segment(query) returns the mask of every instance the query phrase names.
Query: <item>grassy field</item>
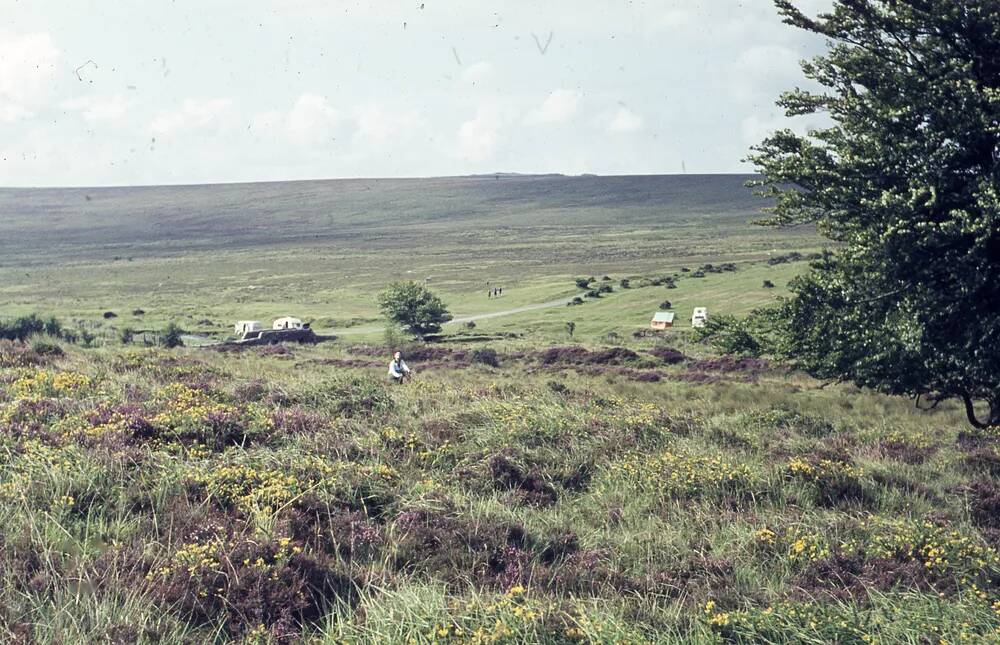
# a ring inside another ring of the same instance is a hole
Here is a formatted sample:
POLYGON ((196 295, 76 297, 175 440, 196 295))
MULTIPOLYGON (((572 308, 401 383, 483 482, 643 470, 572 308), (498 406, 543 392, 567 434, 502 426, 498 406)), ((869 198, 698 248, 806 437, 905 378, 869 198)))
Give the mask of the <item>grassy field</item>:
MULTIPOLYGON (((577 294, 572 279, 583 276, 655 276, 722 261, 757 263, 777 253, 814 248, 819 240, 808 230, 781 232, 750 225, 762 205, 748 194, 744 176, 688 177, 572 177, 546 176, 423 180, 363 180, 197 187, 37 190, 0 189, 0 267, 6 278, 0 285, 0 314, 14 316, 41 310, 71 320, 103 323, 103 312, 112 311, 119 317, 104 325, 109 334, 124 326, 155 329, 173 320, 192 332, 222 334, 238 319, 264 319, 289 313, 314 321, 320 329, 376 325, 375 292, 398 278, 424 281, 443 296, 457 316, 497 312, 577 294), (505 286, 503 299, 487 299, 487 283, 505 286), (141 318, 129 318, 136 308, 145 312, 141 318)), ((625 327, 648 318, 663 299, 647 291, 625 298, 636 311, 625 327)), ((534 313, 504 319, 503 325, 529 333, 557 313, 534 313)), ((705 297, 711 305, 716 286, 706 286, 705 297)))
POLYGON ((0 641, 36 643, 898 643, 1000 642, 1000 455, 996 430, 971 432, 952 404, 921 412, 910 401, 816 381, 766 361, 714 356, 688 329, 692 308, 706 305, 712 314, 741 314, 781 297, 804 262, 769 264, 776 255, 819 248, 811 231, 777 232, 748 225, 759 207, 740 186, 744 178, 574 178, 551 176, 45 191, 0 190, 0 315, 49 314, 99 334, 93 348, 44 337, 0 345, 0 641), (440 342, 403 347, 416 378, 401 386, 385 382, 389 347, 373 300, 377 290, 402 277, 427 283, 459 318, 480 316, 474 329, 448 324, 440 342), (205 338, 223 338, 237 319, 269 317, 297 314, 336 339, 313 346, 159 349, 119 343, 121 328, 159 330, 172 321, 205 338), (607 275, 614 291, 575 307, 561 303, 581 293, 574 279, 607 275), (665 299, 678 314, 678 327, 655 336, 636 336, 665 299), (737 270, 694 277, 701 265, 729 263, 737 270), (654 278, 677 275, 676 288, 645 285, 654 278), (486 282, 504 285, 504 297, 488 299, 486 282))

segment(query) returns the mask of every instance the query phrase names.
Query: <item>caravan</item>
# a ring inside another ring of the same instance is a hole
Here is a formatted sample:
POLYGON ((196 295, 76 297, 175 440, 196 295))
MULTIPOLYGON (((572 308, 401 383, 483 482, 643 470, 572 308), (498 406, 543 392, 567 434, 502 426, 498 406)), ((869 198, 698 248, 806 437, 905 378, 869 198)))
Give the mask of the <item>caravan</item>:
POLYGON ((706 307, 696 307, 695 306, 691 321, 692 328, 700 328, 704 327, 708 319, 708 312, 706 307))
POLYGON ((304 329, 305 327, 300 319, 288 316, 280 318, 273 321, 272 329, 275 330, 304 329))
POLYGON ((259 321, 238 321, 235 323, 234 334, 240 337, 245 336, 247 333, 260 331, 263 327, 259 321))

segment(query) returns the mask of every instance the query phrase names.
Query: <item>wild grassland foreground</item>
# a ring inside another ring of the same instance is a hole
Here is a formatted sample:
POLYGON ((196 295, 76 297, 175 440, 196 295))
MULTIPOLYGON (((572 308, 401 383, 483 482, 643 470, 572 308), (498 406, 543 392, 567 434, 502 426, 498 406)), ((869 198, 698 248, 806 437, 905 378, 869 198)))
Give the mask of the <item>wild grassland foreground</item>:
POLYGON ((3 341, 0 358, 0 640, 43 642, 294 642, 582 643, 587 642, 989 642, 1000 634, 1000 434, 967 431, 955 409, 918 412, 906 401, 816 383, 761 361, 688 357, 661 344, 644 348, 498 347, 499 367, 486 367, 469 348, 418 347, 407 357, 420 374, 404 387, 384 382, 384 348, 345 344, 234 351, 64 348, 64 354, 3 341))

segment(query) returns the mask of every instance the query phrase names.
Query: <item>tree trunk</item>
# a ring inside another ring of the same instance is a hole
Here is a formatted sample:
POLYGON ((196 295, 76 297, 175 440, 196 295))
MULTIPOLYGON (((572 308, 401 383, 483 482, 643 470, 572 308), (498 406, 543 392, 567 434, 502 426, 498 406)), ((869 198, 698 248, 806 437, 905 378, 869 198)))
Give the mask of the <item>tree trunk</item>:
POLYGON ((989 406, 988 418, 984 421, 979 419, 976 414, 972 397, 964 393, 962 397, 965 407, 967 418, 970 424, 977 429, 985 429, 993 427, 1000 427, 1000 398, 988 400, 989 406))

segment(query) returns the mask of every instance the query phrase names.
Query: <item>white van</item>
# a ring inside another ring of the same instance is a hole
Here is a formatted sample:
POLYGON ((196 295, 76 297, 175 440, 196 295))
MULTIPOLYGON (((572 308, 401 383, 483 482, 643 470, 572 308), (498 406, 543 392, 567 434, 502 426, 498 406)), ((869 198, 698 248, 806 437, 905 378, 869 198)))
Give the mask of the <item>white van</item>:
POLYGON ((237 336, 243 336, 250 332, 260 331, 262 328, 261 322, 257 321, 237 321, 234 327, 234 331, 237 336))
POLYGON ((302 329, 304 328, 302 321, 297 318, 287 316, 274 320, 272 327, 273 330, 302 329))
POLYGON ((691 321, 692 327, 699 328, 704 327, 708 319, 708 312, 706 307, 695 307, 694 310, 691 321))

